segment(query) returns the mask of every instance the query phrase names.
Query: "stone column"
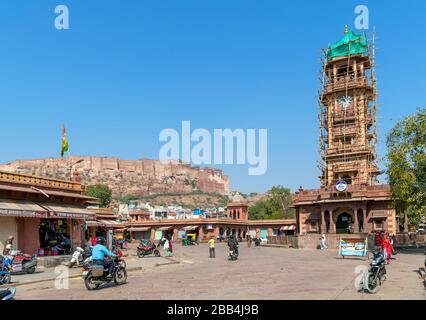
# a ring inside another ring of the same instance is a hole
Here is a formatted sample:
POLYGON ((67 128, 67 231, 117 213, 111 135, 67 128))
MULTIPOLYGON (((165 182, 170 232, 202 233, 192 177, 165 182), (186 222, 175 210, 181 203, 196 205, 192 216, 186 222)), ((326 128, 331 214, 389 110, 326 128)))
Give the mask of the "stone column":
POLYGON ((354 211, 354 219, 353 230, 352 228, 353 232, 354 233, 358 233, 359 231, 359 225, 358 216, 358 212, 355 208, 354 211))
POLYGON ((325 211, 322 207, 321 209, 321 226, 320 230, 321 234, 325 234, 327 230, 326 229, 325 212, 325 211))
POLYGON ((173 230, 173 241, 176 242, 178 241, 178 229, 176 226, 173 230))
POLYGON ((202 225, 200 225, 198 231, 198 239, 199 241, 203 240, 203 234, 204 234, 203 230, 202 225))
POLYGON ((214 228, 214 239, 217 240, 219 235, 219 228, 220 227, 216 226, 214 228))
POLYGON ((332 234, 336 233, 334 220, 333 219, 333 210, 331 210, 329 211, 330 219, 329 233, 334 233, 332 234))
POLYGON ((367 217, 367 211, 366 207, 362 209, 363 211, 363 231, 364 233, 368 233, 369 231, 367 217))
POLYGON ((152 228, 151 229, 150 241, 154 241, 155 239, 155 230, 156 229, 152 228))

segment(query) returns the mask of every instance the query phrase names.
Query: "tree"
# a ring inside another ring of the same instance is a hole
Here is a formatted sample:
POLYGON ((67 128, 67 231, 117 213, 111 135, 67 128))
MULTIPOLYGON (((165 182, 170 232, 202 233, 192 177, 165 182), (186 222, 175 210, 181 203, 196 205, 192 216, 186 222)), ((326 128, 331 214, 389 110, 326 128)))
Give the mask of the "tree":
POLYGON ((265 199, 258 202, 254 205, 249 208, 249 219, 259 220, 272 219, 284 219, 294 218, 295 214, 294 209, 288 207, 292 204, 292 198, 290 190, 281 186, 274 186, 268 193, 268 197, 265 199))
POLYGON ((426 212, 426 113, 426 109, 419 109, 415 115, 409 116, 398 122, 388 135, 387 140, 387 170, 388 178, 395 207, 398 213, 404 221, 405 231, 407 231, 408 223, 417 224, 426 212))
POLYGON ((93 185, 90 185, 86 187, 86 192, 85 190, 86 195, 97 198, 100 200, 100 206, 105 208, 106 207, 111 203, 112 197, 112 191, 107 185, 101 184, 97 184, 93 185))

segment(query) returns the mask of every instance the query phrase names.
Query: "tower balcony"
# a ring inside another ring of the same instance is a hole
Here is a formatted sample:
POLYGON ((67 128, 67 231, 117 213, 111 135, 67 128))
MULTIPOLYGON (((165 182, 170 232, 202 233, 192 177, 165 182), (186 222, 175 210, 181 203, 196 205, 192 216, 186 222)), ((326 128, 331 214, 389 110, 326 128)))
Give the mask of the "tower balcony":
POLYGON ((340 110, 336 112, 334 112, 333 117, 333 121, 335 122, 339 122, 345 120, 350 120, 355 119, 356 115, 355 110, 353 106, 351 106, 346 109, 347 110, 340 110))
POLYGON ((340 157, 345 155, 347 156, 361 154, 365 154, 372 153, 374 152, 374 148, 373 146, 365 145, 341 145, 343 146, 339 146, 327 149, 326 154, 326 158, 340 157))
POLYGON ((357 162, 347 162, 343 163, 333 164, 332 167, 334 172, 337 173, 352 172, 357 171, 359 170, 359 166, 357 162))
POLYGON ((347 89, 354 89, 366 87, 370 87, 369 81, 368 80, 366 76, 363 76, 358 78, 354 78, 350 76, 344 75, 346 76, 341 76, 337 78, 337 79, 333 81, 329 81, 326 85, 324 89, 324 94, 327 94, 339 91, 344 91, 347 89))
POLYGON ((333 128, 333 133, 335 137, 346 136, 354 136, 358 133, 359 129, 357 126, 345 126, 341 127, 337 127, 333 128))

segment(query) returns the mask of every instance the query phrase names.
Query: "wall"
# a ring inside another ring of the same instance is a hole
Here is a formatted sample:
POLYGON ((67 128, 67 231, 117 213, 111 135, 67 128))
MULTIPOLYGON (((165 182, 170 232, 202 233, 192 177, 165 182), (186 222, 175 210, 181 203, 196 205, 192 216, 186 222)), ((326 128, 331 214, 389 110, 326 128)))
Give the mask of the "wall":
MULTIPOLYGON (((316 249, 319 244, 320 234, 308 234, 296 236, 296 240, 295 245, 297 248, 301 248, 316 249)), ((329 249, 339 249, 339 242, 341 238, 358 239, 365 239, 367 236, 367 234, 359 233, 361 234, 326 234, 326 239, 327 245, 329 249)))
POLYGON ((18 218, 18 237, 19 235, 18 244, 18 249, 28 254, 37 254, 39 247, 39 230, 40 218, 18 218))
POLYGON ((16 218, 14 217, 0 217, 0 254, 2 254, 3 253, 4 245, 6 241, 9 236, 14 236, 14 241, 13 248, 16 249, 16 246, 18 242, 18 236, 16 218))

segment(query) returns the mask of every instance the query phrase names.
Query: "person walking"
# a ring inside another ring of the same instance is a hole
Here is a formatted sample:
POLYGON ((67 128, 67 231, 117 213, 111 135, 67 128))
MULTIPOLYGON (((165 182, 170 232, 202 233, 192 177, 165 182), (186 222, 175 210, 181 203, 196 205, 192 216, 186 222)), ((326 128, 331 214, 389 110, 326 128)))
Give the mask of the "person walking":
POLYGON ((328 248, 326 241, 326 237, 325 234, 322 234, 321 238, 320 236, 320 246, 321 250, 329 249, 328 248))
POLYGON ((165 238, 164 239, 164 243, 163 247, 166 252, 168 258, 169 257, 171 256, 170 247, 169 240, 165 238))
POLYGON ((174 254, 173 253, 173 249, 172 240, 171 236, 168 240, 169 246, 170 255, 174 254))
POLYGON ((250 235, 248 235, 247 238, 247 247, 249 247, 250 248, 252 244, 252 239, 250 235))
POLYGON ((386 264, 389 264, 392 251, 392 248, 390 240, 388 234, 385 234, 383 239, 382 246, 383 244, 383 249, 384 257, 386 261, 386 264))
POLYGON ((215 258, 215 241, 214 236, 211 236, 210 240, 208 241, 209 251, 209 258, 215 258))
POLYGON ((6 256, 8 256, 12 250, 13 246, 14 237, 13 236, 9 236, 5 243, 3 251, 3 255, 6 256))

